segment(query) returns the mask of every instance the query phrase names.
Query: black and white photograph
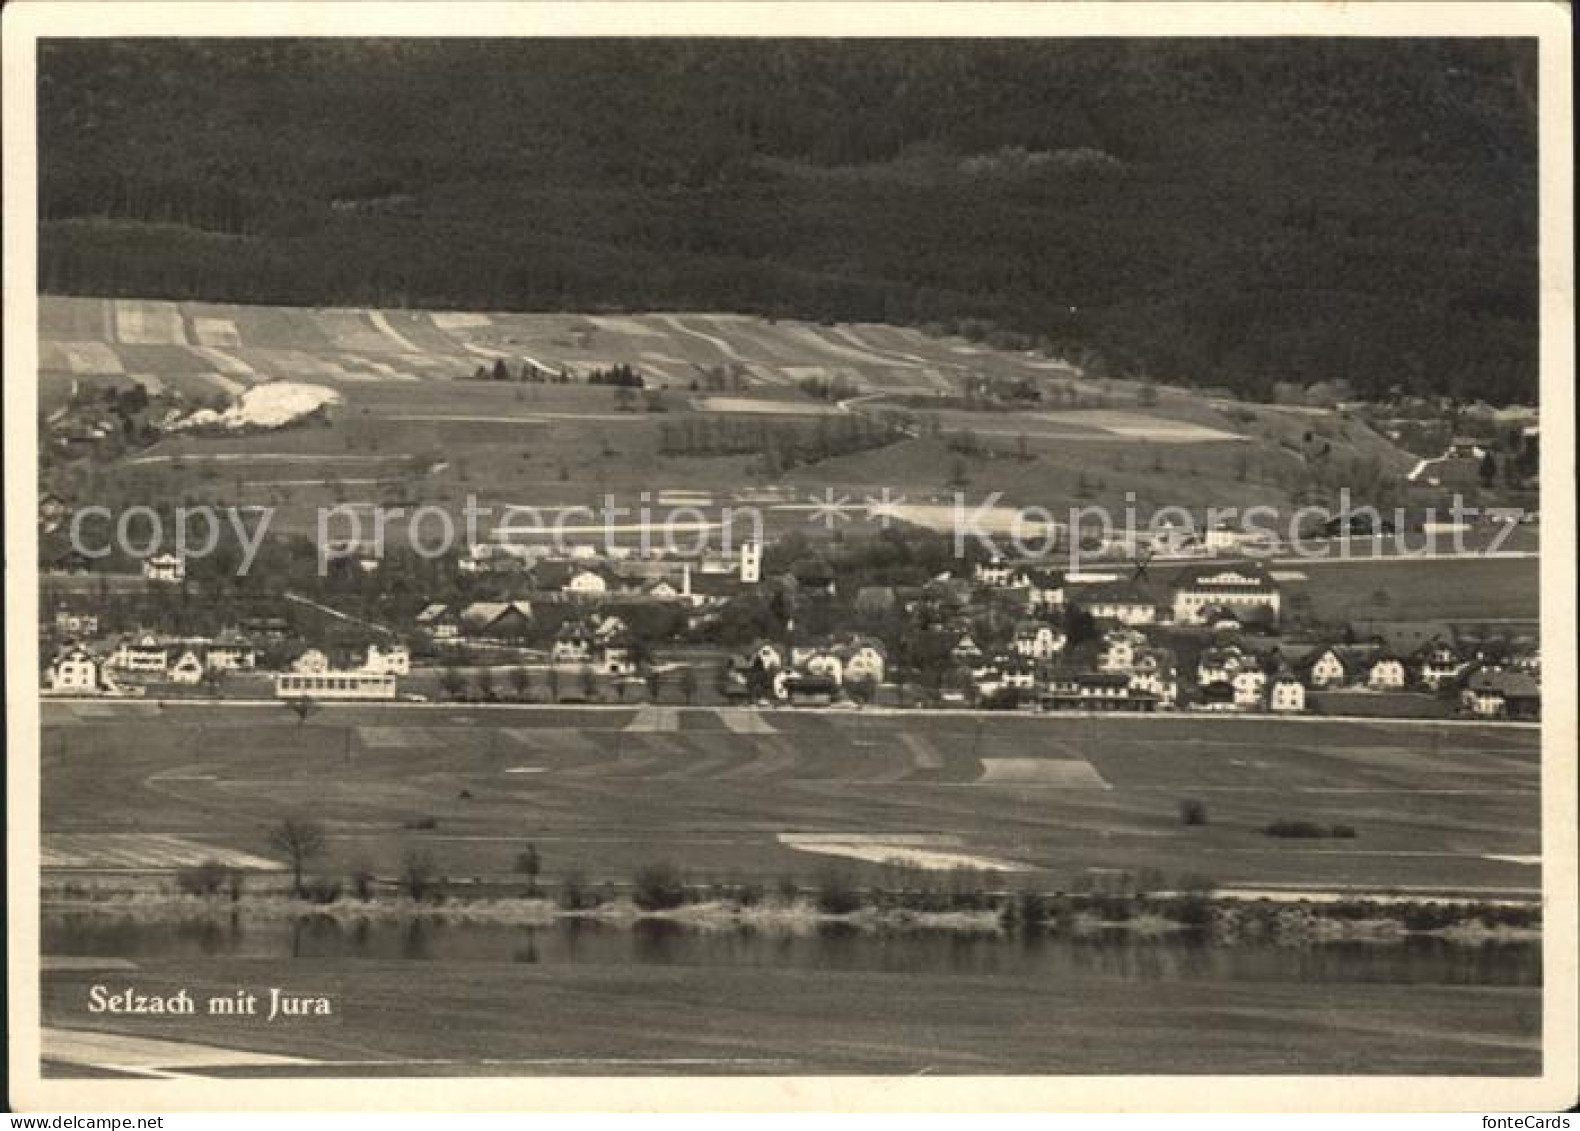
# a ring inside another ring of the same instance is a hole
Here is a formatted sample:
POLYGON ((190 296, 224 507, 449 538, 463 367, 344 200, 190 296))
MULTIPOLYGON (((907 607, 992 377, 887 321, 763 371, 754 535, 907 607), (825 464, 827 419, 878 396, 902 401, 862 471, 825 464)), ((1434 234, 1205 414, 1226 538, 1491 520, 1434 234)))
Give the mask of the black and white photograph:
POLYGON ((777 1085, 817 1077, 817 1107, 1325 1107, 1561 1110, 1575 1101, 1575 629, 1570 11, 1557 5, 1383 4, 823 5, 25 4, 6 11, 6 517, 11 1066, 18 1110, 428 1106, 798 1107, 777 1085))

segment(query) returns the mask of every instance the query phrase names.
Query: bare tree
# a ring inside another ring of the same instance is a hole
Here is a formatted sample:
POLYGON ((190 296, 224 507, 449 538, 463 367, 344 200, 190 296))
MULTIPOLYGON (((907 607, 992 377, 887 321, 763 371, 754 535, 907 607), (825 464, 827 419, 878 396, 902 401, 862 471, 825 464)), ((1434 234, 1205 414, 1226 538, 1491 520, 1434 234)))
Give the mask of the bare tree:
POLYGON ((268 842, 271 848, 286 856, 293 873, 294 892, 299 896, 303 893, 303 874, 308 865, 323 854, 327 846, 327 839, 322 826, 311 820, 295 818, 286 818, 270 832, 268 842))
POLYGON ((317 703, 308 696, 301 696, 287 700, 287 705, 297 717, 299 726, 303 725, 308 717, 317 710, 317 703))

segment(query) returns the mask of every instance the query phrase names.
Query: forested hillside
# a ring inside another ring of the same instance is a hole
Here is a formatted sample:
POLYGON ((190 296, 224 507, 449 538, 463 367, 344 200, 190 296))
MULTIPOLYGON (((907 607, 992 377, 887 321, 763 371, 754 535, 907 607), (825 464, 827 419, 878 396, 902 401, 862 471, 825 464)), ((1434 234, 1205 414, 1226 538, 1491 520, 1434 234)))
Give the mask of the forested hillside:
POLYGON ((400 41, 172 41, 47 43, 40 56, 40 282, 45 291, 284 304, 510 309, 719 309, 818 319, 932 324, 1067 356, 1092 368, 1267 394, 1274 382, 1348 380, 1363 394, 1397 389, 1527 401, 1536 395, 1536 244, 1535 41, 400 41))

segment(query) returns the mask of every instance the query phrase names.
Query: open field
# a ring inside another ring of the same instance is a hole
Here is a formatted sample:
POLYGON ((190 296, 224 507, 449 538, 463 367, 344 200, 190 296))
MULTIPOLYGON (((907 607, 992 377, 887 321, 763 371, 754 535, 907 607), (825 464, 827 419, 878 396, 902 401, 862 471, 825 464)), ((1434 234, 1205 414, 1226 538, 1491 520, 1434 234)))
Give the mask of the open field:
POLYGON ((744 728, 724 710, 667 708, 661 720, 650 711, 387 705, 327 705, 301 727, 282 705, 45 704, 42 772, 45 851, 64 837, 138 832, 267 857, 267 829, 287 814, 321 819, 332 837, 323 871, 341 876, 363 862, 393 876, 406 849, 420 844, 449 877, 507 877, 526 843, 539 845, 546 877, 576 873, 622 882, 644 863, 671 861, 697 880, 813 878, 827 859, 793 845, 798 834, 905 844, 904 837, 935 836, 952 853, 1007 861, 1036 887, 1069 887, 1091 868, 1157 869, 1172 878, 1187 872, 1239 887, 1530 892, 1539 888, 1539 869, 1518 860, 1538 854, 1538 731, 1507 727, 1324 720, 1123 719, 772 712, 744 728), (1355 840, 1287 841, 1265 837, 1261 827, 1278 818, 1353 825, 1355 840), (1202 798, 1210 813, 1207 827, 1184 828, 1177 807, 1184 797, 1202 798))

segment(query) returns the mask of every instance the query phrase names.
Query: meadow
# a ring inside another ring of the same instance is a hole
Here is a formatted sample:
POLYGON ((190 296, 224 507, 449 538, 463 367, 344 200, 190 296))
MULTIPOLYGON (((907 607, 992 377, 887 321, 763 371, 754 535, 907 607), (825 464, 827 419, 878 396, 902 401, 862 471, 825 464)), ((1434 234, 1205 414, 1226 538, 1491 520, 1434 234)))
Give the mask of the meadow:
POLYGON ((694 882, 814 880, 833 861, 876 883, 916 849, 1001 869, 1004 886, 1073 891, 1097 869, 1204 877, 1223 887, 1358 891, 1415 890, 1474 894, 1527 893, 1539 888, 1539 733, 1531 728, 1373 721, 1159 718, 1107 719, 645 707, 599 709, 414 705, 324 705, 303 724, 277 704, 45 703, 42 757, 44 851, 65 853, 87 875, 169 871, 213 851, 269 858, 268 831, 284 817, 307 817, 325 824, 330 848, 317 870, 338 878, 363 865, 392 877, 415 848, 451 879, 508 880, 523 848, 536 844, 545 876, 624 882, 646 863, 671 862, 694 882), (1280 818, 1354 826, 1355 839, 1280 840, 1262 830, 1280 818), (1180 802, 1201 799, 1209 819, 1199 827, 1182 824, 1180 802))

